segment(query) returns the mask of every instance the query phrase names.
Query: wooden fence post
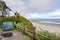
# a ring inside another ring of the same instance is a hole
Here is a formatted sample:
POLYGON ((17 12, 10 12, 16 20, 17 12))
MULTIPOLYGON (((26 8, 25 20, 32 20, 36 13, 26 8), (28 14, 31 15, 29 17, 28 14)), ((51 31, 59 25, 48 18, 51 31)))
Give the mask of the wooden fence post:
POLYGON ((25 33, 25 29, 26 30, 24 25, 23 33, 25 33))
POLYGON ((35 35, 36 27, 33 27, 33 40, 37 40, 35 38, 35 35))

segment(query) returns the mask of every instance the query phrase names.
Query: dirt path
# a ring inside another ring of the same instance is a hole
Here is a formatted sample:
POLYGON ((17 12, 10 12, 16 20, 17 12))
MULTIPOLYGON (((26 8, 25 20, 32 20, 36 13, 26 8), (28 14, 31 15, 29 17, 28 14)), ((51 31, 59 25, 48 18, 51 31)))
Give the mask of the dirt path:
POLYGON ((13 31, 13 36, 8 38, 2 38, 2 40, 29 40, 29 37, 26 36, 19 32, 15 31, 13 31))

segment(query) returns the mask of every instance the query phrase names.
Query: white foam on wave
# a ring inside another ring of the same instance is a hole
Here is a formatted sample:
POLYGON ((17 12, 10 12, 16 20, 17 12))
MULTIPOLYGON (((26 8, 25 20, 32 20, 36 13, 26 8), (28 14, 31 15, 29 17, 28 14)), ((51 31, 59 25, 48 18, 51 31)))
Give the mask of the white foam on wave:
POLYGON ((39 21, 40 23, 44 23, 55 24, 60 24, 60 22, 56 22, 50 21, 39 21))

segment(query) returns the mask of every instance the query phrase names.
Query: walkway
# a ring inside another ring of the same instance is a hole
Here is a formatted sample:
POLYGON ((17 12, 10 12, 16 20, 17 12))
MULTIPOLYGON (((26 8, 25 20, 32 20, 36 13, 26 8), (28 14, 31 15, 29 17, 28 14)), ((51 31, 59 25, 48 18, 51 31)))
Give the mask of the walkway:
POLYGON ((29 40, 29 37, 26 36, 21 33, 16 31, 11 31, 13 32, 13 36, 8 38, 2 38, 2 40, 29 40))

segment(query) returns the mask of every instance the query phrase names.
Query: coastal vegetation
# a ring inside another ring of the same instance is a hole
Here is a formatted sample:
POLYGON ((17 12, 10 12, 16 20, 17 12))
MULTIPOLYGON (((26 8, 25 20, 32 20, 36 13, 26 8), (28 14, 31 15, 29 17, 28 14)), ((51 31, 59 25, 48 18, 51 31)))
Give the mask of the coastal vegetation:
POLYGON ((39 31, 37 35, 35 36, 39 39, 37 40, 60 40, 60 36, 58 36, 54 33, 50 33, 47 31, 39 31))
POLYGON ((3 17, 5 18, 1 17, 0 18, 0 24, 1 26, 3 22, 10 22, 8 21, 16 22, 16 25, 18 22, 21 26, 25 25, 27 27, 31 28, 33 26, 31 22, 22 16, 18 15, 20 14, 16 12, 15 15, 15 16, 3 17))
POLYGON ((17 22, 15 23, 20 25, 17 27, 16 25, 15 30, 16 30, 23 33, 23 34, 28 36, 28 38, 29 36, 31 40, 60 40, 60 37, 58 36, 54 33, 49 33, 48 31, 44 31, 42 30, 36 33, 36 28, 34 28, 31 22, 22 16, 18 14, 20 13, 18 13, 16 11, 15 16, 3 17, 5 18, 0 17, 0 28, 2 28, 3 21, 4 22, 10 22, 8 21, 17 22))

